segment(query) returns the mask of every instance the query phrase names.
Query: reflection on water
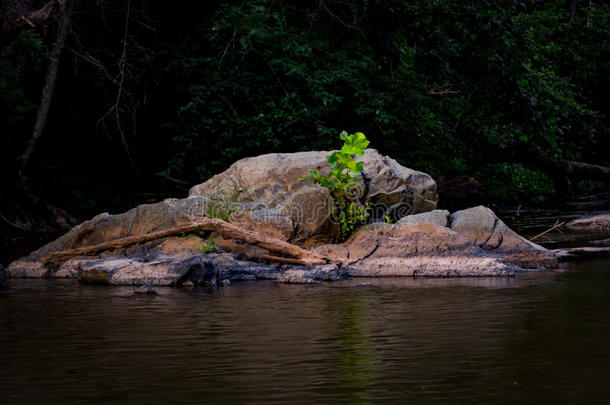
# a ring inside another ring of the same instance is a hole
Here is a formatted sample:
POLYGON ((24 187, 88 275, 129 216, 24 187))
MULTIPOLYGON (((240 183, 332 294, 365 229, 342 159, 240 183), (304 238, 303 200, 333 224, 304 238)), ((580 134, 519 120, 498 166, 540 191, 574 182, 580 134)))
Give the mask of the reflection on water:
POLYGON ((160 289, 157 297, 132 296, 132 289, 86 286, 70 281, 36 280, 10 280, 0 291, 0 402, 5 403, 112 403, 139 404, 162 403, 352 403, 515 403, 608 403, 610 396, 610 265, 607 260, 565 266, 563 271, 531 274, 512 279, 360 279, 314 286, 280 285, 265 282, 236 284, 211 295, 197 290, 160 289))

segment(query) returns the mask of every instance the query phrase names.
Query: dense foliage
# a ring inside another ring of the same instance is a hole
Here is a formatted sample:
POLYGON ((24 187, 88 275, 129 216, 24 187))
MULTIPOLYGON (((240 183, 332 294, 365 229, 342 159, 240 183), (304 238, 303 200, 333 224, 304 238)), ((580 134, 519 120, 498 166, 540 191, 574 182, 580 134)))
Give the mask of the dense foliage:
MULTIPOLYGON (((190 183, 206 179, 239 158, 264 153, 333 148, 336 133, 342 128, 363 130, 379 150, 405 165, 434 175, 461 174, 477 177, 494 197, 510 201, 542 201, 565 187, 566 161, 573 159, 605 164, 608 160, 608 115, 610 6, 602 2, 517 0, 404 0, 306 1, 258 0, 168 4, 124 3, 85 1, 76 4, 70 38, 61 63, 57 91, 42 146, 29 172, 30 178, 52 178, 53 191, 43 179, 38 186, 50 193, 62 189, 59 178, 74 184, 79 175, 117 182, 151 179, 157 174, 190 183), (73 158, 93 143, 100 157, 73 158), (109 160, 108 154, 114 154, 112 176, 95 169, 109 160), (113 13, 107 12, 108 3, 117 6, 113 13)), ((0 67, 0 127, 6 139, 25 140, 39 95, 39 84, 51 40, 41 28, 28 28, 4 41, 0 67)), ((87 180, 81 189, 90 194, 97 191, 87 180)), ((22 143, 12 142, 11 151, 18 151, 22 143)))
POLYGON ((572 16, 565 2, 513 1, 376 1, 345 3, 322 2, 306 5, 260 0, 243 5, 224 4, 173 52, 171 60, 187 86, 188 96, 172 126, 178 154, 172 160, 171 170, 178 172, 198 168, 205 177, 239 157, 262 152, 329 148, 338 128, 363 128, 382 152, 392 155, 402 163, 434 174, 465 173, 496 181, 496 194, 509 197, 515 188, 540 200, 554 189, 539 170, 552 170, 566 159, 603 159, 601 152, 607 143, 605 90, 608 86, 608 46, 610 6, 597 3, 584 8, 579 2, 572 16), (534 149, 534 163, 528 152, 534 149))

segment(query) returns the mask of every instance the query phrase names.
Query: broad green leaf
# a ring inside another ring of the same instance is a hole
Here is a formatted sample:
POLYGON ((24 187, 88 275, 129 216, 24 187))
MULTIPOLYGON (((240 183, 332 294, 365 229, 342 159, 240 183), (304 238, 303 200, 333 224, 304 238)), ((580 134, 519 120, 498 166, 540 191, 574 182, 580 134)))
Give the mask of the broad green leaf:
POLYGON ((345 142, 340 153, 349 154, 363 155, 364 151, 370 143, 362 132, 356 132, 356 133, 342 138, 345 142))
POLYGON ((337 162, 339 155, 339 153, 338 152, 334 152, 329 156, 327 158, 328 162, 332 164, 333 163, 337 162))

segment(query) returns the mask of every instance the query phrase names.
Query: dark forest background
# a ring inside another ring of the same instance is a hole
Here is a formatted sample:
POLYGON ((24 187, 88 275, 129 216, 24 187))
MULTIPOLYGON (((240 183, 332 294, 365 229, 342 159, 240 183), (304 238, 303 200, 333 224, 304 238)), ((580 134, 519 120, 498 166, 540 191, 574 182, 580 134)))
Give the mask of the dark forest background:
POLYGON ((441 206, 463 196, 471 206, 480 200, 513 205, 543 204, 599 193, 609 165, 610 6, 601 1, 463 0, 174 1, 124 0, 2 0, 0 7, 0 145, 1 229, 17 231, 50 230, 105 210, 115 212, 166 196, 184 196, 189 186, 203 181, 240 158, 264 153, 337 148, 339 130, 364 131, 374 147, 409 167, 430 173, 442 187, 454 187, 441 206))

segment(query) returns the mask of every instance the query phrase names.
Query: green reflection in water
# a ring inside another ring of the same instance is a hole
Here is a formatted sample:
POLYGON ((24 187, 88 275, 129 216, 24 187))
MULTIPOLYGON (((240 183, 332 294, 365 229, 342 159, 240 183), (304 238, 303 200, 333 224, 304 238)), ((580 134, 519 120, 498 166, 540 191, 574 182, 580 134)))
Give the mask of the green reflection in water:
POLYGON ((375 340, 371 336, 371 328, 366 317, 369 312, 369 304, 361 300, 354 300, 354 293, 339 294, 332 303, 332 307, 327 309, 331 317, 340 321, 336 329, 337 336, 332 337, 338 346, 338 362, 333 368, 333 372, 351 399, 352 404, 371 404, 371 390, 380 375, 376 367, 375 340))

